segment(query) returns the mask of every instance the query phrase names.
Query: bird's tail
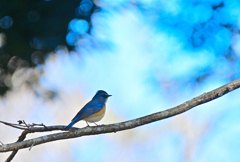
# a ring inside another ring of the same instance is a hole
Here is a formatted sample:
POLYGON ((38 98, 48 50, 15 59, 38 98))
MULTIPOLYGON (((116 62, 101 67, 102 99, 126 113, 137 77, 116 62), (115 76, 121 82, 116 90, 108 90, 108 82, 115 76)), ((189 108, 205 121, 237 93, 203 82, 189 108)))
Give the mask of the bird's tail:
POLYGON ((72 121, 69 125, 65 127, 66 130, 70 129, 75 123, 75 121, 72 121))

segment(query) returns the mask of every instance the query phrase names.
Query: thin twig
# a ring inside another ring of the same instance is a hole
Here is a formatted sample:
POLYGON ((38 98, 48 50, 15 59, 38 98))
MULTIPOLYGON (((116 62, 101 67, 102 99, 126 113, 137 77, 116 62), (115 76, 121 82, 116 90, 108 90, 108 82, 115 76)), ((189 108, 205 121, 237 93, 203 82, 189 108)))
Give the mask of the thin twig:
POLYGON ((35 143, 34 141, 29 149, 29 152, 31 150, 35 143))
POLYGON ((0 140, 1 145, 5 145, 1 142, 0 140))
MULTIPOLYGON (((42 126, 47 129, 48 127, 42 123, 40 124, 32 123, 31 127, 32 126, 42 126)), ((30 124, 29 123, 29 125, 30 125, 30 124)))
POLYGON ((28 126, 30 125, 26 124, 25 120, 23 120, 23 124, 28 128, 30 127, 28 126))
POLYGON ((27 130, 28 128, 25 127, 20 125, 6 122, 2 121, 0 121, 0 123, 2 123, 9 126, 19 129, 23 130, 27 130))
MULTIPOLYGON (((30 132, 27 130, 23 131, 22 133, 19 137, 17 141, 18 142, 23 141, 26 137, 26 135, 30 132)), ((16 149, 12 151, 12 152, 6 160, 5 162, 10 162, 14 157, 16 155, 18 151, 18 149, 16 150, 16 149)))
POLYGON ((40 124, 47 129, 48 129, 48 127, 42 123, 40 124))
MULTIPOLYGON (((44 123, 38 124, 32 124, 35 125, 41 126, 45 127, 41 129, 37 128, 36 129, 33 127, 29 128, 25 128, 30 124, 25 124, 27 123, 23 120, 19 120, 18 123, 19 124, 16 124, 0 121, 2 123, 9 126, 20 129, 24 129, 24 130, 17 141, 18 142, 22 141, 27 137, 25 136, 29 133, 39 132, 44 130, 47 131, 48 127, 43 124, 44 123), (25 125, 20 125, 20 124, 24 124, 25 125), (19 127, 20 126, 22 127, 19 127)), ((5 161, 5 162, 9 162, 14 158, 18 151, 18 149, 16 150, 17 149, 13 150, 11 154, 9 156, 5 161)), ((29 150, 30 151, 32 146, 34 145, 32 145, 29 150)), ((4 145, 1 141, 2 145, 4 145)), ((59 130, 59 127, 58 128, 59 130)))

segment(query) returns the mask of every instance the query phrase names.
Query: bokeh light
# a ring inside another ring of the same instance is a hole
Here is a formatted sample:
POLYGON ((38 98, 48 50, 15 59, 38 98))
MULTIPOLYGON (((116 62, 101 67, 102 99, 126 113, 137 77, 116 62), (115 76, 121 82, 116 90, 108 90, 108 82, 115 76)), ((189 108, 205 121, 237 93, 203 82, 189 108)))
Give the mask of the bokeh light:
POLYGON ((4 28, 2 29, 7 29, 11 27, 13 24, 13 19, 9 16, 3 16, 5 17, 1 18, 0 23, 0 27, 4 28))
POLYGON ((89 28, 88 22, 85 20, 81 20, 73 19, 69 24, 69 30, 70 30, 79 34, 83 34, 87 32, 89 28))
POLYGON ((77 15, 82 16, 88 16, 89 15, 91 10, 92 10, 93 6, 93 2, 90 0, 82 0, 80 3, 80 5, 77 9, 77 15))
POLYGON ((39 12, 35 10, 31 11, 28 13, 28 20, 32 22, 35 22, 39 20, 40 16, 39 12))
POLYGON ((37 65, 38 64, 40 64, 44 62, 44 56, 43 52, 39 51, 35 51, 32 55, 31 58, 33 63, 37 65))

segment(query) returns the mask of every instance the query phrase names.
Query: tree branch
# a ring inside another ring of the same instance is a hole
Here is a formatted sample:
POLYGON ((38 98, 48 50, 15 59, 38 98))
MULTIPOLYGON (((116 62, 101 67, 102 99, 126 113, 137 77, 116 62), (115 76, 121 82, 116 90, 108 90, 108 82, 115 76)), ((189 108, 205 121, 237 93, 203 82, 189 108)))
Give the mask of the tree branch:
MULTIPOLYGON (((23 131, 21 135, 20 135, 18 140, 16 141, 18 142, 23 141, 25 139, 28 132, 29 131, 24 130, 26 131, 23 131)), ((7 158, 5 162, 10 162, 14 157, 18 151, 18 148, 17 150, 13 150, 9 157, 7 158)))
MULTIPOLYGON (((240 78, 212 91, 205 93, 186 102, 182 104, 167 110, 159 112, 139 118, 131 120, 124 122, 113 124, 98 126, 88 127, 77 129, 75 128, 70 131, 43 136, 36 138, 24 141, 22 141, 10 144, 0 145, 0 152, 6 152, 26 148, 30 147, 39 145, 45 143, 60 140, 79 137, 89 135, 93 135, 107 133, 111 133, 124 130, 130 129, 147 124, 153 122, 171 117, 179 114, 189 110, 194 107, 210 101, 222 96, 240 87, 240 78)), ((49 127, 31 128, 35 131, 40 132, 45 131, 60 130, 64 130, 64 126, 47 126, 49 127)), ((25 130, 28 131, 30 130, 25 130)))
MULTIPOLYGON (((26 123, 23 119, 23 122, 18 121, 19 123, 20 124, 16 124, 0 121, 0 123, 2 123, 6 125, 10 126, 14 128, 21 129, 21 130, 24 129, 24 131, 22 133, 19 137, 17 141, 18 142, 23 141, 26 137, 28 133, 42 132, 58 130, 65 130, 64 128, 66 127, 62 126, 51 126, 47 127, 43 124, 34 124, 36 123, 30 124, 26 124, 26 123), (33 127, 35 126, 43 126, 41 127, 33 127), (25 125, 20 125, 23 124, 25 125)), ((5 162, 10 162, 14 157, 17 154, 18 150, 19 149, 14 149, 7 159, 6 158, 5 162)), ((74 127, 73 127, 73 129, 78 129, 74 127)), ((4 144, 0 141, 3 146, 4 144)), ((33 145, 32 145, 29 150, 31 149, 33 145)))

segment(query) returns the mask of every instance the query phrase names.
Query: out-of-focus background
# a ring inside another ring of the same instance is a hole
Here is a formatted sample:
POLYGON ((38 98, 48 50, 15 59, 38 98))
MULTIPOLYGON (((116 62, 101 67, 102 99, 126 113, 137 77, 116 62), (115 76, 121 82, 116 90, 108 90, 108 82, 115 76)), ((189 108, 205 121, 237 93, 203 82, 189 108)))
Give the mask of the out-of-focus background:
MULTIPOLYGON (((15 123, 19 120, 24 120, 28 123, 43 123, 47 125, 67 125, 84 104, 92 98, 96 91, 102 89, 113 95, 108 101, 106 115, 98 124, 109 124, 129 120, 173 107, 203 93, 212 90, 240 77, 240 0, 195 0, 191 1, 163 0, 99 0, 95 1, 87 0, 33 0, 29 1, 9 0, 0 0, 0 120, 15 123)), ((105 134, 53 142, 33 147, 31 151, 27 149, 20 150, 13 161, 18 162, 28 162, 32 161, 47 162, 62 162, 69 161, 76 162, 99 161, 153 161, 174 162, 239 161, 240 139, 240 89, 222 97, 193 109, 183 114, 134 129, 110 134, 105 134)), ((22 131, 0 124, 0 141, 6 144, 16 141, 22 131)), ((9 156, 10 152, 0 154, 0 161, 4 161, 9 156)), ((37 133, 26 136, 32 138, 44 135, 47 133, 37 133)), ((82 121, 74 125, 78 127, 85 127, 86 123, 82 121)))

